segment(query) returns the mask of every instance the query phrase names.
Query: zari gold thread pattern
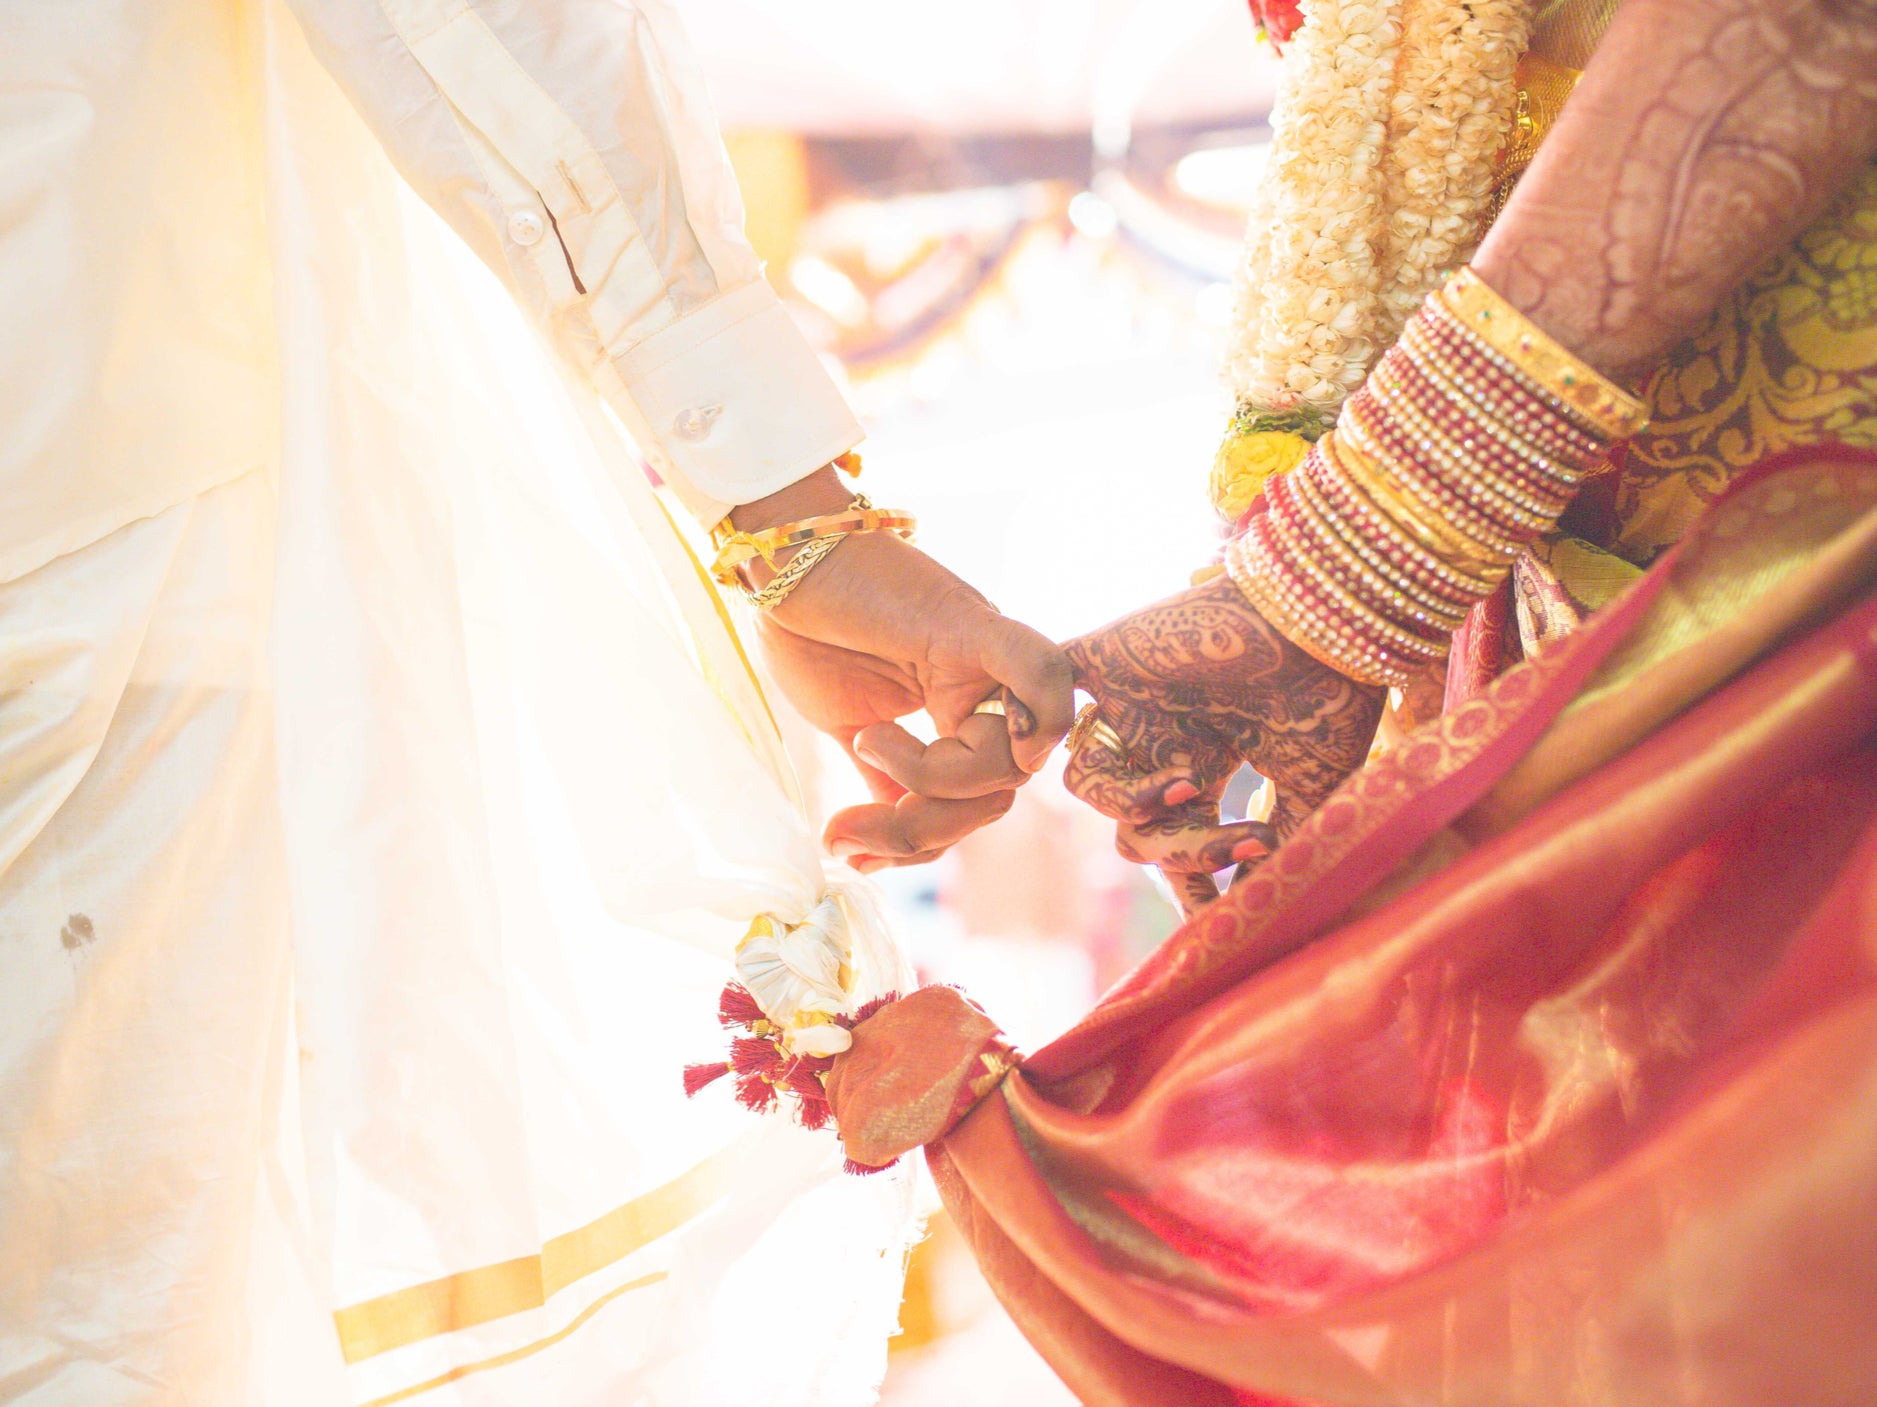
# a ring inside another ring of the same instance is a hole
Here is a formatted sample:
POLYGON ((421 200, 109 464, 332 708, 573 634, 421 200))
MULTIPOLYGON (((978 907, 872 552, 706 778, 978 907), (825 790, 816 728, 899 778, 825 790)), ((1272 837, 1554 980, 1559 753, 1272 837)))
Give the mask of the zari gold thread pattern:
POLYGON ((1702 329, 1671 352, 1643 388, 1651 409, 1651 425, 1630 447, 1618 493, 1616 551, 1643 563, 1680 538, 1741 472, 1773 454, 1825 442, 1877 449, 1877 166, 1867 167, 1846 192, 1785 251, 1754 273, 1702 329))

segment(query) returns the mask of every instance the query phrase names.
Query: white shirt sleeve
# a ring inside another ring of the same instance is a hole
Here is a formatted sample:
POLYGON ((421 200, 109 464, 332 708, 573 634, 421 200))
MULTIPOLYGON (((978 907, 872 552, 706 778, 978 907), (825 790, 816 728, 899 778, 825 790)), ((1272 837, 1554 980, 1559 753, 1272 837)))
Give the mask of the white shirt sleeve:
POLYGON ((856 446, 863 433, 836 387, 766 281, 742 230, 743 210, 700 73, 668 0, 290 0, 315 52, 344 88, 413 187, 457 229, 620 414, 655 467, 703 521, 786 486, 856 446))

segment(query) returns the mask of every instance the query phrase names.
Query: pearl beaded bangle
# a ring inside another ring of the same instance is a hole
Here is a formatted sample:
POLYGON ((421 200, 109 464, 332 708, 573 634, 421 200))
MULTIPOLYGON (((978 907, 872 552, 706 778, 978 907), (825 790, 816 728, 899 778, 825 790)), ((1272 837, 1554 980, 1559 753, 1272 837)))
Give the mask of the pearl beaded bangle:
POLYGON ((1609 439, 1635 433, 1644 423, 1644 404, 1572 356, 1466 269, 1431 297, 1300 465, 1266 483, 1264 513, 1252 518, 1224 554, 1227 574, 1272 625, 1305 652, 1359 681, 1402 686, 1448 652, 1451 634, 1473 604, 1499 585, 1519 552, 1556 522, 1582 481, 1604 467, 1609 439))

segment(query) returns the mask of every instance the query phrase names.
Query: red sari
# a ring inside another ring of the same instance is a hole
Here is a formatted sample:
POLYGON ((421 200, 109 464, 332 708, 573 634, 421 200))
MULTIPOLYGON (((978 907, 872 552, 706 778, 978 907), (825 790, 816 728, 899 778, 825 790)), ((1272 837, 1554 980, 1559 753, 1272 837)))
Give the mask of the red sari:
MULTIPOLYGON (((1799 1407, 1877 1402, 1877 576, 1877 456, 1829 449, 1788 456, 1745 477, 1667 558, 1578 632, 1363 768, 1248 880, 1189 923, 1080 1022, 926 1149, 947 1205, 1016 1323, 1088 1404, 1268 1403, 1799 1407)), ((943 1022, 881 1024, 869 1055, 905 1070, 947 1049, 943 1022)), ((907 1099, 860 1081, 832 1091, 844 1132, 909 1120, 907 1099)))

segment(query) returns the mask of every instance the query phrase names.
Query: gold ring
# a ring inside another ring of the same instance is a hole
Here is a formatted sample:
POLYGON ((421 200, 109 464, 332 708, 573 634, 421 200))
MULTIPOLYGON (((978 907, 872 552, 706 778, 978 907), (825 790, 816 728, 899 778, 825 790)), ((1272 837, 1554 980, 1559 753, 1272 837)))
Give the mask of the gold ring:
POLYGON ((981 714, 1007 717, 1007 711, 1001 692, 979 702, 972 711, 973 715, 981 714))
POLYGON ((1086 740, 1094 742, 1120 759, 1126 760, 1126 749, 1118 733, 1104 720, 1097 718, 1092 719, 1086 730, 1086 740))
POLYGON ((1071 755, 1078 750, 1097 712, 1098 704, 1092 701, 1079 709, 1064 740, 1071 755))

